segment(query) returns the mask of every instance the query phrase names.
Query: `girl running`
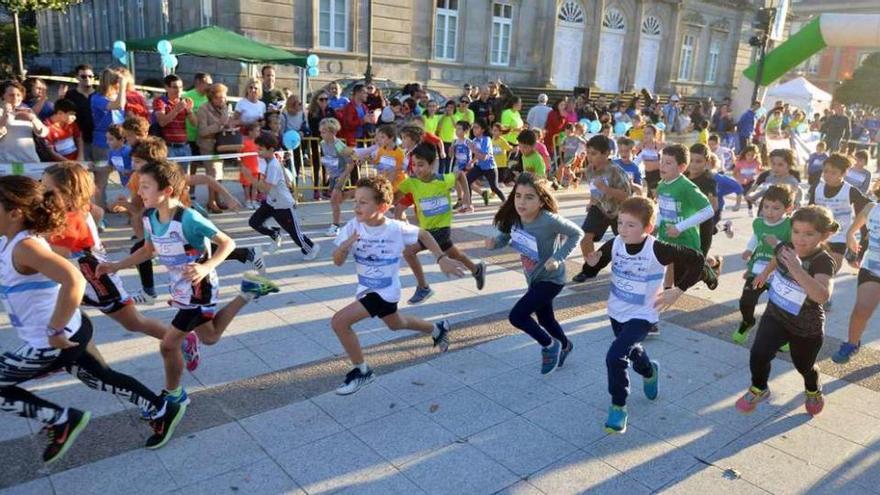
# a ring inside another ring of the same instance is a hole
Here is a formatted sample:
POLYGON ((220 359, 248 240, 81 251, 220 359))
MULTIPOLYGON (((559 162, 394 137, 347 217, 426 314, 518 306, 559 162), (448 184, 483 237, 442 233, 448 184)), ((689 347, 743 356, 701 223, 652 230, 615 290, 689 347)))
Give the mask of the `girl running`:
POLYGON ((756 202, 762 198, 770 186, 775 185, 787 187, 795 193, 794 202, 795 208, 801 205, 803 194, 800 188, 800 181, 797 169, 795 156, 793 150, 780 148, 770 152, 769 156, 770 164, 770 168, 769 172, 762 174, 755 183, 755 188, 745 197, 752 202, 756 202))
MULTIPOLYGON (((753 216, 753 202, 748 199, 748 194, 756 179, 762 167, 759 156, 759 151, 756 145, 746 145, 739 155, 734 166, 734 176, 742 186, 747 201, 749 216, 753 216)), ((734 212, 739 209, 740 203, 739 200, 734 207, 734 212)))
POLYGON ((751 387, 736 403, 736 409, 745 414, 753 412, 757 405, 770 396, 768 382, 772 361, 780 347, 788 341, 793 364, 804 379, 806 393, 805 406, 807 413, 814 416, 822 412, 824 402, 815 361, 823 342, 825 314, 823 306, 831 297, 835 262, 823 246, 824 241, 838 231, 839 226, 828 209, 820 206, 807 206, 796 211, 792 217, 791 243, 779 243, 768 267, 753 281, 756 288, 762 287, 767 281, 765 274, 773 272, 770 281, 770 300, 760 322, 750 355, 751 387))
POLYGON ((486 239, 485 246, 489 249, 499 249, 510 244, 512 248, 519 252, 528 285, 528 289, 511 310, 509 317, 511 324, 527 333, 541 345, 542 361, 541 374, 549 374, 564 363, 573 346, 564 333, 554 314, 553 301, 562 290, 566 279, 564 261, 578 245, 583 233, 576 224, 558 215, 558 206, 548 182, 529 173, 522 173, 517 177, 513 190, 494 217, 494 224, 500 233, 494 238, 486 239), (536 314, 537 322, 531 317, 536 314), (566 241, 561 242, 561 235, 566 241))
POLYGON ((39 236, 59 230, 65 222, 65 206, 56 193, 44 191, 39 182, 24 176, 5 176, 0 178, 0 296, 11 323, 24 343, 17 349, 0 354, 0 410, 43 422, 49 437, 49 443, 43 453, 44 462, 51 463, 61 458, 69 449, 90 420, 90 412, 61 406, 39 398, 18 385, 61 369, 65 370, 92 389, 109 391, 149 412, 153 433, 146 442, 146 447, 152 449, 160 448, 167 443, 185 412, 186 406, 167 402, 134 378, 114 371, 106 363, 92 340, 93 330, 90 320, 78 308, 85 294, 85 282, 80 272, 62 257, 52 252, 47 242, 39 236))
POLYGON ((660 182, 660 175, 659 168, 661 152, 664 146, 657 138, 658 132, 657 128, 653 124, 644 125, 644 136, 639 146, 639 150, 635 162, 643 167, 648 191, 649 198, 655 198, 657 188, 660 182))

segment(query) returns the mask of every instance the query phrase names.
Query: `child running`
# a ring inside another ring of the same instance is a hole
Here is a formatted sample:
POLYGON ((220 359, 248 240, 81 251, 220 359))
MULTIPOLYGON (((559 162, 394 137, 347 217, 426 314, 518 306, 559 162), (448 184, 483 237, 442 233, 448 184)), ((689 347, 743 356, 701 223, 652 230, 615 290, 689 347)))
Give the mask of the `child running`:
POLYGON ((283 238, 278 227, 269 228, 264 225, 269 218, 273 218, 283 230, 289 234, 291 238, 299 248, 307 261, 314 260, 320 251, 320 245, 313 242, 303 231, 299 224, 295 200, 291 191, 292 183, 290 172, 279 163, 275 155, 274 149, 277 145, 277 139, 271 134, 263 133, 254 140, 258 150, 258 165, 261 172, 258 177, 252 179, 258 191, 264 193, 265 197, 248 221, 249 226, 258 232, 271 238, 268 253, 275 253, 281 246, 283 238))
POLYGON ((328 188, 331 194, 330 199, 332 214, 332 222, 326 233, 327 236, 336 236, 341 224, 341 205, 345 198, 346 193, 344 188, 354 168, 353 152, 337 135, 341 129, 341 125, 336 118, 326 118, 320 121, 319 130, 322 141, 320 145, 322 157, 321 161, 328 179, 328 188))
POLYGON ((352 329, 353 324, 371 317, 381 318, 390 330, 411 329, 431 336, 435 347, 445 353, 448 349, 449 322, 445 320, 432 324, 420 318, 399 314, 397 306, 400 298, 399 259, 406 246, 420 243, 433 253, 443 273, 460 277, 465 271, 464 265, 445 254, 429 232, 403 222, 387 218, 385 214, 392 205, 393 194, 390 182, 382 176, 359 179, 355 191, 354 217, 340 229, 335 241, 336 249, 333 254, 334 265, 342 266, 353 249, 358 277, 358 284, 354 301, 333 315, 331 325, 354 367, 346 376, 342 385, 335 390, 338 395, 353 394, 374 380, 375 374, 365 361, 357 335, 352 329))
MULTIPOLYGON (((466 173, 466 181, 468 189, 468 196, 471 196, 470 190, 474 182, 482 178, 486 179, 492 192, 503 202, 505 201, 505 196, 498 185, 498 173, 494 159, 493 148, 490 136, 485 134, 488 129, 488 125, 484 119, 476 119, 472 128, 473 138, 469 143, 471 153, 475 160, 473 167, 466 173)), ((489 191, 482 190, 482 197, 485 206, 489 206, 489 191)))
MULTIPOLYGON (((179 396, 182 392, 179 385, 184 360, 180 350, 189 333, 195 333, 202 342, 208 345, 216 344, 235 316, 249 301, 280 290, 273 282, 253 272, 246 272, 241 283, 241 293, 216 312, 219 295, 219 279, 215 268, 235 249, 235 242, 195 210, 183 207, 179 199, 184 192, 185 180, 179 166, 164 159, 148 163, 139 170, 139 194, 146 208, 143 215, 144 245, 120 262, 105 262, 98 265, 95 275, 100 276, 139 265, 156 256, 168 271, 169 289, 171 296, 170 304, 178 310, 171 323, 172 329, 165 334, 160 346, 163 356, 169 356, 165 363, 166 380, 178 386, 163 391, 169 396, 179 396), (212 241, 217 247, 212 250, 212 241)), ((183 352, 197 354, 197 348, 186 347, 183 352)), ((190 356, 191 361, 198 356, 190 356)))
MULTIPOLYGON (((830 238, 828 245, 830 253, 835 263, 835 274, 841 269, 846 249, 846 233, 851 225, 855 216, 862 211, 869 201, 859 190, 843 180, 851 164, 850 158, 840 153, 834 152, 826 159, 823 166, 822 181, 809 193, 809 204, 824 206, 830 210, 835 221, 843 231, 837 231, 830 238)), ((830 303, 829 299, 825 309, 829 309, 830 303)))
POLYGON ((792 150, 785 148, 772 150, 769 155, 770 167, 769 173, 763 173, 755 183, 755 187, 745 197, 751 202, 758 202, 770 185, 779 185, 790 188, 795 194, 794 201, 795 208, 801 205, 803 195, 800 186, 800 182, 795 161, 795 156, 792 150))
POLYGON ((700 253, 693 249, 666 243, 651 235, 657 217, 654 202, 644 197, 631 197, 621 204, 618 219, 618 235, 587 256, 588 276, 595 277, 602 268, 612 264, 611 288, 608 301, 608 313, 615 338, 606 355, 608 386, 612 401, 604 428, 611 433, 622 433, 626 431, 628 414, 626 406, 630 385, 627 369, 631 362, 633 369, 643 377, 643 390, 648 400, 655 400, 659 393, 659 363, 650 359, 641 344, 659 321, 659 311, 670 306, 689 288, 699 281, 704 262, 700 253), (666 267, 674 263, 681 267, 677 272, 674 287, 662 290, 666 267))
MULTIPOLYGON (((791 243, 779 243, 768 268, 774 274, 770 279, 770 300, 760 322, 750 356, 751 387, 736 403, 735 408, 745 414, 753 412, 757 405, 771 396, 768 382, 772 361, 781 345, 789 342, 792 362, 799 373, 803 376, 806 393, 805 408, 808 414, 815 416, 822 412, 824 405, 816 359, 823 342, 825 312, 822 305, 831 298, 835 262, 821 245, 840 228, 828 209, 820 206, 807 206, 796 211, 791 218, 791 243)), ((762 286, 766 281, 760 275, 755 281, 756 288, 762 286)))
MULTIPOLYGON (((421 143, 412 151, 410 159, 414 167, 415 175, 405 180, 400 186, 400 193, 411 194, 415 204, 420 228, 431 234, 445 255, 464 264, 476 280, 477 289, 482 290, 485 283, 485 265, 482 261, 475 264, 453 244, 451 233, 452 216, 450 191, 456 178, 453 174, 438 175, 433 172, 436 158, 436 147, 426 143, 421 143)), ((417 281, 416 291, 408 301, 409 305, 420 304, 434 293, 426 280, 422 266, 418 258, 418 253, 427 248, 420 242, 407 247, 403 254, 417 281)))
POLYGON ((824 167, 824 162, 830 155, 826 152, 827 146, 823 140, 816 143, 816 148, 815 152, 809 155, 807 162, 807 168, 808 182, 810 187, 815 187, 821 180, 824 167))
POLYGON ((776 246, 782 242, 791 242, 791 222, 788 216, 793 206, 793 193, 783 186, 769 186, 763 196, 759 209, 759 215, 752 223, 753 233, 741 258, 748 263, 744 276, 745 281, 739 303, 742 321, 738 329, 733 332, 732 339, 737 345, 746 343, 748 333, 756 323, 755 310, 759 297, 766 289, 765 285, 756 286, 755 281, 759 276, 763 280, 767 279, 770 273, 769 268, 776 246))
POLYGON ((853 156, 853 166, 848 169, 845 177, 845 181, 860 191, 862 194, 867 196, 872 180, 872 174, 867 168, 869 158, 869 154, 867 150, 857 150, 853 156))
POLYGON ((456 123, 455 131, 456 138, 451 147, 452 153, 453 169, 456 179, 455 187, 457 194, 457 203, 452 207, 460 212, 470 212, 474 210, 471 203, 470 192, 466 178, 468 169, 472 166, 473 158, 473 154, 471 142, 467 136, 471 128, 471 123, 461 120, 456 123))
POLYGON ((63 369, 91 388, 110 392, 148 411, 153 434, 146 441, 146 448, 157 449, 169 442, 187 406, 167 402, 134 378, 110 369, 93 341, 93 329, 90 319, 78 309, 85 294, 85 282, 81 273, 61 256, 52 252, 48 244, 41 236, 60 230, 66 219, 66 208, 58 194, 44 191, 39 182, 24 176, 0 176, 0 283, 4 288, 2 301, 11 323, 24 343, 17 349, 0 354, 0 410, 42 422, 50 440, 41 457, 47 464, 59 460, 71 447, 90 420, 91 413, 70 407, 63 407, 39 397, 20 387, 23 383, 63 369))
POLYGON ((644 171, 645 181, 648 197, 652 198, 656 198, 656 191, 661 179, 659 169, 659 164, 663 147, 658 138, 659 130, 652 124, 644 125, 644 135, 642 140, 639 145, 639 151, 636 157, 636 161, 644 171))
POLYGON ((715 271, 716 276, 720 276, 724 259, 720 257, 709 256, 716 227, 715 219, 719 211, 718 188, 715 173, 711 170, 709 159, 711 152, 706 144, 696 143, 689 148, 690 158, 686 174, 687 178, 696 185, 703 194, 708 198, 713 210, 713 216, 699 224, 700 250, 709 266, 715 271))
MULTIPOLYGON (((857 258, 849 261, 851 266, 859 269, 856 301, 849 321, 848 334, 848 339, 842 343, 839 349, 831 358, 835 363, 842 364, 849 362, 850 358, 858 353, 860 349, 861 339, 867 324, 880 302, 880 207, 873 203, 869 203, 857 216, 847 233, 847 243, 849 251, 857 255, 864 251, 864 255, 861 262, 857 258), (868 243, 866 250, 862 249, 856 237, 857 232, 867 225, 868 243)), ((880 194, 880 190, 876 190, 876 194, 880 194)))
MULTIPOLYGON (((761 170, 762 166, 759 156, 759 151, 756 145, 751 144, 744 147, 740 153, 734 166, 733 174, 742 186, 744 194, 747 195, 761 170)), ((749 201, 746 195, 749 217, 754 216, 753 207, 753 202, 749 201)), ((740 206, 739 200, 734 207, 734 211, 738 210, 740 206)))
POLYGON ((574 345, 568 340, 554 314, 553 301, 565 285, 565 260, 575 248, 583 234, 576 224, 558 215, 558 206, 548 182, 530 173, 523 173, 518 176, 511 194, 496 214, 493 222, 499 233, 493 238, 486 239, 485 246, 489 249, 499 249, 508 245, 519 252, 528 287, 527 291, 515 304, 508 315, 510 323, 529 335, 541 345, 541 374, 547 374, 562 366, 574 345), (533 313, 537 318, 537 322, 531 317, 533 313))
POLYGON ((504 130, 500 123, 494 123, 491 130, 494 159, 498 170, 498 178, 499 182, 507 185, 511 185, 513 181, 513 175, 508 165, 508 156, 513 148, 507 139, 503 138, 504 130))

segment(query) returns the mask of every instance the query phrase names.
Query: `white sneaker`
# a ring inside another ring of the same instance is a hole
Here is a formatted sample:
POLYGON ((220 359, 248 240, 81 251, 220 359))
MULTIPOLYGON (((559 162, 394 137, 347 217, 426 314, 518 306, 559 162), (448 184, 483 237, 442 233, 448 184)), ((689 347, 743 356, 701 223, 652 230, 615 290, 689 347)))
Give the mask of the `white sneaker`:
POLYGON ((155 304, 157 297, 142 291, 138 292, 130 295, 130 296, 136 305, 151 305, 155 304))
POLYGON ((311 249, 308 253, 304 255, 304 260, 309 261, 315 260, 319 254, 321 246, 317 243, 314 243, 311 249))
POLYGON ((279 228, 273 228, 273 231, 275 231, 275 236, 270 242, 267 250, 268 254, 275 254, 281 247, 283 243, 283 237, 279 228))
POLYGON ((265 262, 263 256, 263 251, 262 246, 258 245, 251 248, 253 252, 253 256, 252 263, 253 267, 261 274, 265 274, 265 262))
POLYGON ((336 237, 338 233, 339 229, 340 228, 336 225, 331 224, 331 225, 326 232, 326 235, 332 237, 336 237))

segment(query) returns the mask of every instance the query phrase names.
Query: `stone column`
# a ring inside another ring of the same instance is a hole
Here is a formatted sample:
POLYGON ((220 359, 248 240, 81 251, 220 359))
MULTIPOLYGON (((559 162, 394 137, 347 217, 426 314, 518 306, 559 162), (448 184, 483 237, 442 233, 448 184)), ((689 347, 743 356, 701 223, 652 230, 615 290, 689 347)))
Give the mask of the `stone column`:
MULTIPOLYGON (((624 79, 626 83, 624 90, 629 91, 637 91, 641 88, 635 88, 635 80, 641 48, 641 28, 645 7, 643 0, 637 0, 635 7, 635 15, 633 19, 632 27, 630 31, 631 41, 629 45, 632 49, 624 52, 636 55, 632 57, 627 57, 628 61, 627 65, 623 69, 624 79)), ((659 64, 659 56, 658 58, 658 66, 659 64)))
POLYGON ((533 52, 543 63, 539 65, 540 72, 539 77, 542 86, 547 87, 552 87, 556 85, 553 79, 553 69, 555 50, 555 40, 557 28, 557 7, 556 2, 540 2, 540 17, 536 16, 538 19, 537 25, 542 34, 535 34, 535 39, 544 50, 538 49, 533 52), (543 25, 543 29, 539 28, 543 25))
POLYGON ((604 16, 605 0, 593 0, 592 5, 587 7, 588 12, 592 6, 592 15, 587 15, 586 32, 584 38, 584 43, 581 72, 581 81, 585 82, 589 81, 589 87, 597 87, 598 63, 600 41, 602 25, 602 20, 604 16))
POLYGON ((678 69, 680 61, 680 48, 682 32, 682 20, 681 1, 672 2, 673 13, 670 17, 671 25, 665 28, 671 33, 670 37, 662 48, 660 60, 670 60, 669 64, 660 63, 655 88, 658 93, 664 92, 668 94, 673 93, 672 80, 677 78, 678 69))

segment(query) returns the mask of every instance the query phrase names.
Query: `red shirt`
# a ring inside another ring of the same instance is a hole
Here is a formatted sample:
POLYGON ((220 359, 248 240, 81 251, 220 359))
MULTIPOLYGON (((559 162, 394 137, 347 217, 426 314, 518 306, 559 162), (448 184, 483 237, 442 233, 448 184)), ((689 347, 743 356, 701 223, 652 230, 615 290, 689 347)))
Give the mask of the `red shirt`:
POLYGON ((134 115, 142 117, 148 120, 150 119, 150 111, 146 99, 136 90, 126 90, 126 100, 125 113, 128 117, 134 115))
POLYGON ((68 211, 66 214, 66 220, 63 231, 52 235, 49 239, 49 243, 56 246, 63 247, 73 252, 79 252, 95 246, 95 240, 83 212, 75 211, 68 211))
MULTIPOLYGON (((170 144, 182 144, 187 142, 186 124, 186 120, 190 110, 184 109, 175 116, 173 120, 167 123, 162 129, 162 135, 166 142, 170 144)), ((166 95, 153 99, 153 110, 156 115, 161 114, 170 114, 180 99, 170 100, 166 95)))
POLYGON ((76 160, 78 155, 78 150, 76 146, 76 139, 81 137, 81 133, 79 127, 75 122, 70 124, 52 123, 49 119, 44 122, 49 129, 49 133, 46 139, 47 143, 59 154, 70 160, 76 160))
MULTIPOLYGON (((248 169, 256 179, 259 173, 258 157, 255 155, 253 156, 240 157, 241 166, 248 169)), ((259 150, 253 139, 244 136, 241 152, 242 153, 258 152, 259 150)), ((249 186, 251 183, 242 172, 240 174, 239 182, 245 186, 249 186)))
POLYGON ((363 129, 364 123, 362 115, 358 112, 359 107, 366 116, 369 111, 365 105, 350 100, 337 115, 341 125, 341 129, 337 136, 344 140, 348 146, 353 147, 356 145, 356 139, 363 136, 363 129))

